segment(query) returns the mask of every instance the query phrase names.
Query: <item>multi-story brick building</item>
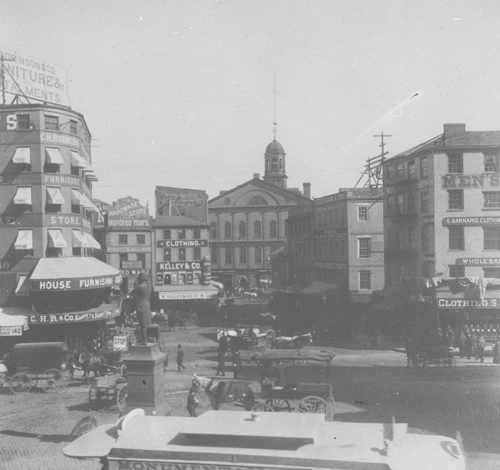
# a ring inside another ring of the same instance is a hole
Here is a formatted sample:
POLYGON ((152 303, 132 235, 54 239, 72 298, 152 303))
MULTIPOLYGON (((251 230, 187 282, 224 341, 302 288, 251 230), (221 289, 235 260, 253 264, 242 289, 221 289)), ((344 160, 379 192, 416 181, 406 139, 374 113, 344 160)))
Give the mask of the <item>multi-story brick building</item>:
POLYGON ((438 313, 441 323, 465 323, 491 329, 500 322, 500 294, 493 286, 500 277, 500 131, 466 131, 466 124, 445 124, 443 134, 384 161, 385 236, 386 240, 386 282, 388 287, 397 288, 404 284, 404 300, 415 301, 427 306, 426 311, 438 313))
POLYGON ((91 137, 83 115, 64 107, 46 104, 19 104, 0 107, 0 292, 0 324, 2 335, 14 336, 13 341, 56 340, 67 338, 69 342, 97 334, 105 320, 118 314, 115 305, 107 303, 112 286, 121 282, 120 272, 93 257, 93 251, 101 247, 93 237, 91 216, 97 209, 91 201, 92 185, 96 178, 91 166, 91 137))
POLYGON ((254 178, 228 191, 221 191, 220 195, 213 198, 209 201, 210 238, 211 246, 211 265, 213 278, 222 283, 228 292, 239 286, 244 289, 269 287, 271 277, 270 255, 283 248, 285 237, 285 222, 288 216, 288 211, 294 207, 308 203, 310 199, 310 183, 304 183, 304 194, 297 189, 287 189, 286 154, 281 144, 274 139, 267 147, 264 155, 265 161, 265 172, 262 180, 259 174, 254 174, 254 178))

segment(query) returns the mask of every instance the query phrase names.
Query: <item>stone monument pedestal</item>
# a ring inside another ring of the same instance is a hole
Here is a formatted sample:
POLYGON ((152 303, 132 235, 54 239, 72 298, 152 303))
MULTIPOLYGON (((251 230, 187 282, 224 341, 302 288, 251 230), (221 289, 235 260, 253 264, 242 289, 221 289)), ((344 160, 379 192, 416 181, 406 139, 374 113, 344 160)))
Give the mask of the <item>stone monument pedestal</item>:
POLYGON ((157 343, 149 343, 146 345, 136 345, 131 347, 129 352, 124 355, 123 360, 127 369, 127 390, 128 392, 126 408, 122 415, 126 414, 133 409, 140 408, 144 409, 147 415, 156 415, 163 416, 170 415, 171 411, 171 407, 167 402, 165 398, 164 387, 164 364, 165 355, 161 352, 157 343))

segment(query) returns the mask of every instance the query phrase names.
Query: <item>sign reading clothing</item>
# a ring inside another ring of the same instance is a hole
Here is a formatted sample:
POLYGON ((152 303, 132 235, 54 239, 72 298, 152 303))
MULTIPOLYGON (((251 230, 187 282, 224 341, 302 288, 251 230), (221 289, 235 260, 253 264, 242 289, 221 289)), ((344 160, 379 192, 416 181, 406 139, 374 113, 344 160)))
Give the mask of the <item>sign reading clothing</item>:
POLYGON ((30 280, 30 284, 31 290, 40 291, 56 291, 79 290, 106 287, 110 287, 114 285, 119 285, 122 281, 121 275, 117 276, 99 276, 91 278, 78 278, 64 279, 42 280, 30 280))
POLYGON ((172 247, 208 247, 208 240, 200 240, 157 240, 157 248, 172 247))
POLYGON ((111 319, 120 315, 120 309, 110 310, 95 312, 71 313, 39 315, 29 315, 28 320, 28 324, 43 324, 66 323, 75 323, 91 321, 97 321, 111 319))
POLYGON ((482 300, 460 299, 437 299, 438 308, 445 308, 451 309, 472 307, 482 309, 496 309, 500 307, 500 298, 488 298, 482 300))

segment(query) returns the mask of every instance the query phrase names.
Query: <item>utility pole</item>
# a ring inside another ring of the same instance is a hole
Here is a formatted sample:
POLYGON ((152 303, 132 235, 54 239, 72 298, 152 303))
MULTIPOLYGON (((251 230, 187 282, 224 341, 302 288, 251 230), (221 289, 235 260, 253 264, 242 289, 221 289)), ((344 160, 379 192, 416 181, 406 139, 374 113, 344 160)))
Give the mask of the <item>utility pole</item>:
POLYGON ((8 61, 15 61, 12 59, 6 59, 3 54, 0 57, 0 76, 1 80, 2 96, 2 104, 4 105, 6 104, 5 87, 5 62, 8 61))
POLYGON ((382 130, 381 134, 377 135, 374 135, 374 137, 380 137, 381 139, 381 144, 378 146, 381 147, 381 156, 382 158, 381 163, 383 162, 385 153, 384 150, 385 143, 384 141, 384 137, 393 137, 390 135, 384 134, 382 130))

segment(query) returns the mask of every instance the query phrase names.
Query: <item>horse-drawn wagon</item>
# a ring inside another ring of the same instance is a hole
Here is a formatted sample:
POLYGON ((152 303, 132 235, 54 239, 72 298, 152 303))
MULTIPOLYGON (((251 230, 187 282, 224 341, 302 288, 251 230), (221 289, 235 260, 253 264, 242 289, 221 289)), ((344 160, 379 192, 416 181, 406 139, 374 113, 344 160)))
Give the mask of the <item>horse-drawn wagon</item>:
POLYGON ((124 377, 116 375, 109 375, 104 377, 96 377, 93 384, 89 387, 89 402, 91 409, 96 410, 108 407, 113 404, 116 404, 117 408, 121 411, 125 409, 128 392, 126 379, 124 377))
POLYGON ((428 365, 452 369, 456 366, 455 357, 448 347, 440 346, 429 346, 427 347, 415 347, 410 351, 409 360, 412 366, 418 368, 424 367, 428 365))
POLYGON ((33 387, 41 388, 47 391, 56 390, 67 385, 68 374, 67 373, 67 362, 69 354, 65 343, 61 342, 41 342, 39 343, 20 343, 15 345, 9 354, 7 362, 8 374, 13 376, 5 378, 5 382, 9 387, 10 391, 15 394, 24 393, 29 392, 33 387))

